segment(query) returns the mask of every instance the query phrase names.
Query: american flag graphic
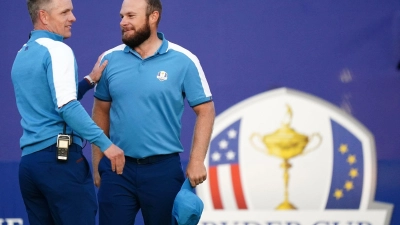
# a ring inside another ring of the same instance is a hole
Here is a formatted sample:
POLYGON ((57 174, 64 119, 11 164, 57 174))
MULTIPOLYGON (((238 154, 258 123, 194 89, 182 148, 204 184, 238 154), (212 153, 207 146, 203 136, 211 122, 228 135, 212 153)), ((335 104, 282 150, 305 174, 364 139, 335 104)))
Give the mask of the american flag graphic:
POLYGON ((225 209, 222 198, 223 193, 225 190, 221 189, 221 186, 231 186, 234 200, 238 209, 247 209, 247 206, 242 186, 242 182, 240 173, 238 145, 240 126, 240 119, 227 127, 214 137, 210 144, 209 157, 209 178, 210 192, 214 209, 225 209), (230 178, 226 179, 220 179, 218 171, 221 169, 228 169, 230 172, 230 178), (231 182, 231 184, 225 185, 221 180, 225 182, 231 182))

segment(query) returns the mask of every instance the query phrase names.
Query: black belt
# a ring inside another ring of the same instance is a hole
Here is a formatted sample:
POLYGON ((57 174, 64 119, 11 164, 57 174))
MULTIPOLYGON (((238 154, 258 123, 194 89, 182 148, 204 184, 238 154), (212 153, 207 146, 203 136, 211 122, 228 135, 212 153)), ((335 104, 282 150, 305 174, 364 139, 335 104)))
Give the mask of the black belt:
POLYGON ((171 153, 173 154, 155 155, 143 158, 136 158, 125 156, 126 160, 137 164, 149 164, 164 160, 165 159, 170 158, 175 156, 179 156, 179 153, 171 153))

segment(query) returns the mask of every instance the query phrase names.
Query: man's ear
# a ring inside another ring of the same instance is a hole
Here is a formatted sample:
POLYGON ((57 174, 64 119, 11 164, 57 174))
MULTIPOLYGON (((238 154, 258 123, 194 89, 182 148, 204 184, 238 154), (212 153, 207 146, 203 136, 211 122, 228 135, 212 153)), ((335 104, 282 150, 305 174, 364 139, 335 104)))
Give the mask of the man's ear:
POLYGON ((157 23, 159 16, 160 16, 158 11, 153 11, 150 15, 149 20, 150 18, 150 24, 157 24, 157 23))
POLYGON ((39 13, 38 17, 41 24, 46 25, 48 24, 49 18, 49 14, 44 10, 39 10, 38 15, 39 13))

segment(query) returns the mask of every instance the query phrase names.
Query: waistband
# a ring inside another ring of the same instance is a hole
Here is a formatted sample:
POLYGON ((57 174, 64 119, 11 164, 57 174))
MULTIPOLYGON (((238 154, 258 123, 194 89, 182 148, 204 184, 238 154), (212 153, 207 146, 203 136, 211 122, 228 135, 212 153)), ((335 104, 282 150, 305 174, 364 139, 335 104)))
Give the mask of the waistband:
MULTIPOLYGON (((57 137, 58 136, 54 136, 54 137, 48 139, 34 144, 22 147, 22 156, 23 156, 36 152, 44 150, 54 145, 54 146, 56 145, 57 137)), ((82 146, 82 139, 79 137, 75 135, 73 135, 73 144, 77 144, 78 146, 82 146)), ((70 148, 72 146, 71 144, 70 148)))
MULTIPOLYGON (((69 146, 68 151, 71 152, 82 152, 82 147, 80 145, 73 143, 69 146)), ((48 151, 52 152, 57 150, 57 146, 58 145, 54 144, 50 146, 41 150, 42 151, 48 151)))
POLYGON ((161 161, 165 159, 167 159, 175 156, 179 156, 179 153, 171 153, 173 154, 155 155, 143 158, 135 158, 127 156, 125 156, 126 161, 132 162, 136 164, 142 165, 143 164, 149 164, 161 161))

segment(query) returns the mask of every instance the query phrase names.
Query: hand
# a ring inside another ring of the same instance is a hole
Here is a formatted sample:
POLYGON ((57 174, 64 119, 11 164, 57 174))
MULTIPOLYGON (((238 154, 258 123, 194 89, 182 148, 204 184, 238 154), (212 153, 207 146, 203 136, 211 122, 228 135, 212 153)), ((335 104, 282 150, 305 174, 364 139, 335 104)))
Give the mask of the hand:
POLYGON ((192 187, 195 187, 200 184, 204 182, 207 178, 207 173, 205 165, 204 165, 203 161, 196 161, 190 160, 186 170, 186 175, 189 179, 192 187))
POLYGON ((94 183, 96 187, 100 187, 101 179, 100 175, 98 171, 94 172, 93 171, 93 175, 94 183))
POLYGON ((117 173, 118 174, 122 174, 125 162, 125 158, 124 153, 119 147, 113 144, 110 147, 104 151, 104 155, 111 161, 111 167, 112 171, 117 173))
POLYGON ((102 75, 102 73, 108 63, 108 62, 106 59, 100 66, 100 63, 104 53, 98 57, 98 59, 91 72, 89 75, 92 80, 96 83, 99 81, 102 75))

